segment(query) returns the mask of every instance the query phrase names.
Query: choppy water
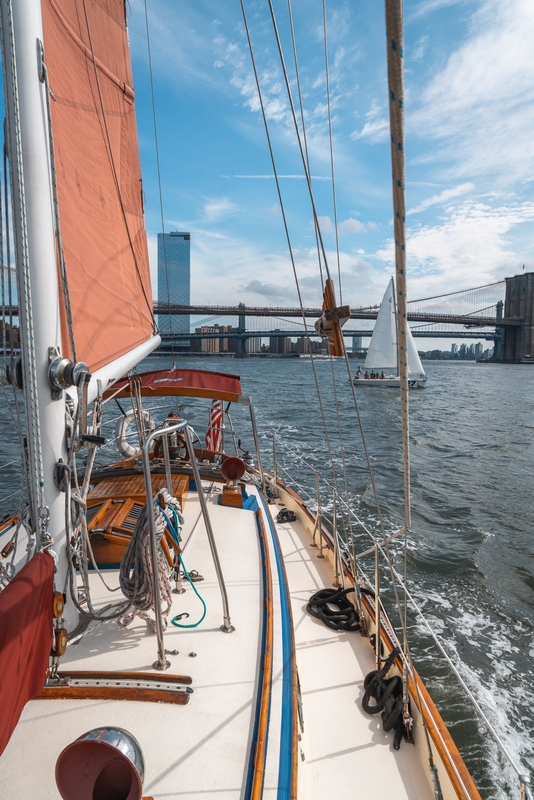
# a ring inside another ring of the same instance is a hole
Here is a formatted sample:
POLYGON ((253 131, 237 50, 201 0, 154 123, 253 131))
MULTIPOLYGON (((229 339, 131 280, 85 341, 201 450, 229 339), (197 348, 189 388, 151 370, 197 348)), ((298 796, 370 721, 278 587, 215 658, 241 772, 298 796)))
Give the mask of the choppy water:
MULTIPOLYGON (((516 761, 534 772, 534 479, 534 368, 528 366, 476 364, 472 362, 427 362, 428 388, 410 393, 413 525, 409 540, 408 569, 409 585, 452 656, 516 761)), ((278 459, 304 489, 315 494, 315 476, 302 460, 312 462, 330 481, 326 443, 310 363, 308 359, 213 359, 200 361, 179 358, 178 367, 192 366, 241 374, 244 393, 253 397, 266 467, 272 467, 272 434, 276 436, 278 459)), ((515 779, 470 707, 449 668, 445 667, 415 616, 410 631, 413 657, 485 798, 519 797, 515 779)), ((360 389, 358 395, 384 519, 388 531, 396 530, 402 523, 402 471, 398 392, 360 389)), ((374 531, 379 528, 344 362, 334 363, 349 491, 354 510, 374 531)), ((316 361, 338 478, 342 484, 342 461, 335 413, 331 362, 316 361)), ((0 425, 5 463, 17 455, 11 426, 2 409, 0 425)), ((0 471, 0 498, 18 488, 18 465, 0 471)), ((247 445, 252 445, 246 407, 234 408, 233 423, 247 445)), ((207 411, 191 405, 184 412, 199 428, 207 423, 207 411)), ((164 359, 149 359, 143 367, 168 367, 164 359)), ((400 549, 396 543, 394 556, 401 567, 400 549)), ((367 540, 358 534, 357 545, 367 546, 367 540)), ((331 496, 324 489, 323 500, 328 505, 331 496)), ((373 560, 362 563, 371 572, 373 560)), ((0 514, 11 509, 7 500, 0 514)))

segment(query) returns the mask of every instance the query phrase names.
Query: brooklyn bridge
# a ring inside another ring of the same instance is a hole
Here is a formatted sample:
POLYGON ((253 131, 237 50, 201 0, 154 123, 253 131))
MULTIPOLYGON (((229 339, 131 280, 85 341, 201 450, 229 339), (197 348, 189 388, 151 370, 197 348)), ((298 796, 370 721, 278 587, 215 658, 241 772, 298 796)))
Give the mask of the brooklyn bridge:
MULTIPOLYGON (((408 321, 419 324, 410 326, 414 337, 429 338, 441 338, 486 339, 494 342, 494 359, 506 362, 518 362, 534 360, 534 273, 522 273, 511 278, 474 288, 408 302, 408 321)), ((154 312, 158 316, 164 347, 178 346, 182 343, 220 338, 237 340, 237 352, 245 354, 247 347, 246 342, 251 339, 297 338, 316 335, 312 323, 322 315, 321 308, 299 307, 248 306, 242 303, 235 305, 181 305, 158 302, 154 306, 154 312), (190 324, 189 317, 198 317, 197 321, 190 324)), ((344 337, 371 337, 372 326, 355 326, 352 320, 371 321, 376 319, 379 305, 351 309, 351 319, 342 330, 344 337)))

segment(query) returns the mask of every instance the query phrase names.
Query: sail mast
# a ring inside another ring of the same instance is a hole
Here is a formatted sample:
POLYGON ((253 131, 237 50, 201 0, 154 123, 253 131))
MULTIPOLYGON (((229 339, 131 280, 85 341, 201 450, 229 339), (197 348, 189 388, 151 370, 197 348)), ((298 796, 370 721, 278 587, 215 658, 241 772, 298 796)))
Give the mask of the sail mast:
POLYGON ((54 536, 54 550, 60 555, 56 580, 61 588, 65 583, 67 561, 65 557, 65 503, 63 494, 54 485, 54 466, 60 458, 66 461, 65 438, 65 399, 53 400, 48 379, 49 348, 61 348, 59 290, 55 246, 49 146, 47 125, 45 85, 41 80, 42 68, 39 44, 43 38, 40 0, 0 0, 8 145, 12 179, 15 248, 20 291, 19 303, 27 432, 30 487, 38 547, 43 537, 50 533, 54 536))

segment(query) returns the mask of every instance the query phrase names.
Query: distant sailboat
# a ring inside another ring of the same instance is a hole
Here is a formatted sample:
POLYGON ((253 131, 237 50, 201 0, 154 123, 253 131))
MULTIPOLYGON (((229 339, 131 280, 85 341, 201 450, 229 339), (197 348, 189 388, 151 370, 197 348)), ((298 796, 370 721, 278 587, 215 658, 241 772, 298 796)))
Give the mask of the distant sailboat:
MULTIPOLYGON (((384 388, 397 388, 401 385, 398 370, 397 335, 395 302, 394 295, 394 282, 392 277, 389 283, 380 306, 364 366, 365 374, 376 373, 377 378, 361 377, 361 369, 354 379, 354 385, 384 388), (387 375, 383 378, 378 377, 378 373, 386 370, 395 370, 394 375, 387 375)), ((426 375, 422 366, 411 331, 407 328, 409 387, 414 388, 423 388, 426 381, 426 375)))

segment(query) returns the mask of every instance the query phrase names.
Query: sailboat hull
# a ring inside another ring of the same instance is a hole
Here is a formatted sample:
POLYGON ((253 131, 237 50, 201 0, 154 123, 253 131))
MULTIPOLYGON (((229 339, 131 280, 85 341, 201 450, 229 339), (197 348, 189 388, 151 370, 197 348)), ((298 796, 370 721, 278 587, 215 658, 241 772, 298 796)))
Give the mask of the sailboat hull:
MULTIPOLYGON (((393 377, 387 377, 383 379, 376 379, 354 378, 352 383, 356 386, 364 386, 368 388, 378 388, 382 389, 389 388, 400 388, 400 378, 397 376, 393 377)), ((408 384, 409 388, 424 388, 427 380, 426 376, 413 376, 408 378, 408 384)))

